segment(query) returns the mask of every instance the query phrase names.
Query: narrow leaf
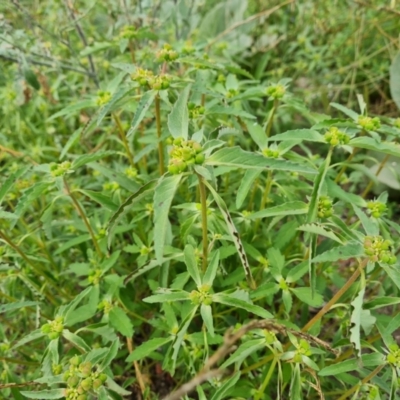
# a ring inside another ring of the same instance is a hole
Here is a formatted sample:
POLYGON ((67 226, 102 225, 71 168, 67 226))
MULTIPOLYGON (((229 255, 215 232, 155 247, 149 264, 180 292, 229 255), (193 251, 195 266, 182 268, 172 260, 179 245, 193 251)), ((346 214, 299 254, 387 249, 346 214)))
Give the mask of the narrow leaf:
POLYGON ((50 390, 45 390, 33 392, 23 391, 21 391, 21 394, 27 398, 34 399, 46 400, 53 399, 60 399, 65 397, 65 389, 52 389, 50 390))
POLYGON ((247 170, 246 170, 245 174, 241 181, 237 194, 236 199, 236 207, 237 209, 241 208, 242 205, 245 199, 249 193, 251 188, 253 187, 254 182, 262 172, 262 169, 249 169, 247 170))
POLYGON ((143 119, 147 111, 153 102, 157 92, 152 90, 148 91, 149 92, 144 93, 138 105, 129 130, 127 133, 127 137, 129 137, 134 134, 134 133, 143 119))
POLYGON ((168 127, 171 134, 174 138, 182 137, 186 140, 188 137, 188 130, 189 122, 188 109, 187 105, 190 91, 191 89, 191 85, 187 85, 183 91, 182 91, 174 105, 171 112, 168 116, 168 127))
POLYGON ((308 204, 301 201, 294 201, 290 202, 284 203, 283 204, 265 209, 251 214, 247 217, 250 219, 258 219, 262 218, 279 216, 307 214, 308 210, 308 204))
POLYGON ((187 269, 192 278, 195 282, 198 287, 201 286, 201 279, 193 246, 189 245, 186 245, 184 251, 185 262, 187 267, 187 269))
POLYGON ((214 335, 214 329, 213 320, 212 309, 210 305, 208 305, 202 304, 200 308, 200 313, 204 322, 205 325, 208 331, 213 338, 214 335))
POLYGON ((362 245, 358 242, 354 241, 350 241, 344 245, 341 245, 327 251, 313 258, 312 261, 313 263, 328 262, 335 262, 339 260, 346 260, 352 258, 364 256, 364 249, 362 245))
POLYGON ((171 204, 176 190, 181 180, 182 176, 181 174, 167 177, 161 177, 155 190, 154 197, 154 229, 155 233, 154 240, 154 247, 157 261, 161 262, 163 256, 168 224, 169 223, 168 216, 171 204))
POLYGON ((111 324, 118 332, 127 337, 130 338, 133 336, 133 326, 131 321, 124 311, 121 308, 117 307, 113 307, 109 313, 109 319, 111 324))

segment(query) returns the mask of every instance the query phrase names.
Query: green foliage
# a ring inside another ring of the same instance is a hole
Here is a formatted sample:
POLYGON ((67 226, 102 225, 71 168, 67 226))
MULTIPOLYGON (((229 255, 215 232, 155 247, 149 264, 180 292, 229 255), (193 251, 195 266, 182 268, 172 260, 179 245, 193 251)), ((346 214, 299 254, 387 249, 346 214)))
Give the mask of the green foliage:
POLYGON ((400 351, 396 343, 400 305, 398 196, 400 144, 399 95, 398 8, 377 2, 271 2, 264 0, 183 1, 33 2, 23 0, 6 5, 1 17, 0 52, 4 67, 0 80, 0 314, 1 398, 63 399, 72 400, 139 398, 158 400, 181 387, 187 399, 394 399, 399 397, 400 351))

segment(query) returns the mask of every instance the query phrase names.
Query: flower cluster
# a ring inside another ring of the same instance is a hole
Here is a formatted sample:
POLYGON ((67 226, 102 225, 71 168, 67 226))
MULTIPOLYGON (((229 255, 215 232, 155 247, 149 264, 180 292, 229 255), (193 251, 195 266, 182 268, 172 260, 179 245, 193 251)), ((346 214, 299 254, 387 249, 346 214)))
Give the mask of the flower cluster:
POLYGON ((379 218, 387 211, 387 207, 386 204, 383 203, 378 201, 370 201, 368 202, 367 203, 367 207, 371 216, 375 218, 379 218))
POLYGON ((349 135, 341 131, 336 127, 332 127, 325 133, 324 137, 326 142, 330 144, 331 146, 344 145, 349 143, 350 139, 349 135))
POLYGON ((55 163, 51 163, 50 166, 50 174, 54 177, 58 177, 63 176, 67 173, 68 173, 72 172, 71 167, 71 162, 67 161, 65 161, 59 164, 55 163))
POLYGON ((266 92, 267 96, 272 98, 275 99, 281 99, 285 95, 286 89, 284 85, 280 84, 275 84, 277 85, 270 85, 270 86, 266 88, 266 92))
POLYGON ((198 305, 202 304, 207 305, 211 305, 212 303, 212 299, 209 293, 211 288, 209 285, 203 285, 199 287, 198 286, 198 291, 194 290, 190 293, 190 298, 193 304, 198 305))
POLYGON ((328 218, 332 216, 333 212, 333 204, 331 199, 327 196, 322 196, 319 198, 318 205, 318 209, 317 214, 319 218, 328 218))
POLYGON ((66 400, 87 400, 88 398, 87 392, 91 390, 97 390, 107 381, 107 375, 103 373, 99 373, 98 371, 93 371, 93 366, 90 361, 82 362, 82 357, 76 355, 70 359, 69 365, 70 363, 69 369, 65 372, 63 377, 67 384, 67 388, 65 391, 66 400))
POLYGON ((167 75, 154 75, 152 71, 147 69, 137 68, 135 73, 131 74, 131 80, 138 82, 141 87, 149 88, 155 90, 163 90, 168 89, 170 85, 171 77, 167 75))
POLYGON ((278 158, 280 155, 279 151, 276 149, 269 148, 265 148, 262 152, 265 157, 272 158, 278 158))
POLYGON ((310 345, 306 340, 302 339, 301 338, 297 346, 297 350, 293 358, 293 361, 297 363, 301 363, 303 360, 302 356, 309 356, 312 354, 310 349, 310 345))
POLYGON ((135 26, 124 26, 119 34, 119 37, 122 39, 133 39, 137 37, 137 31, 135 26))
POLYGON ((191 102, 188 104, 189 116, 191 119, 195 119, 204 114, 205 110, 206 109, 202 106, 198 106, 191 102))
POLYGON ((64 328, 64 321, 63 317, 59 316, 52 321, 50 321, 41 327, 41 331, 43 334, 47 334, 50 340, 53 340, 59 338, 64 328))
POLYGON ((358 120, 358 124, 365 130, 369 131, 373 131, 379 129, 381 125, 378 117, 373 118, 365 116, 359 116, 358 120))
POLYGON ((364 240, 364 250, 366 255, 369 256, 370 260, 374 262, 380 262, 391 265, 396 263, 397 259, 395 255, 391 252, 391 247, 393 243, 389 240, 385 240, 382 236, 366 236, 364 240))
POLYGON ((109 102, 109 101, 111 98, 111 93, 108 91, 102 91, 102 90, 97 92, 97 96, 96 103, 98 106, 102 106, 109 102))
POLYGON ((169 163, 168 170, 171 174, 179 174, 187 170, 188 166, 195 164, 203 164, 205 157, 202 152, 202 148, 200 144, 192 140, 184 140, 181 138, 177 138, 172 141, 173 146, 170 152, 170 159, 169 163))
POLYGON ((160 62, 168 62, 175 61, 178 57, 179 56, 177 52, 176 51, 172 49, 172 46, 168 44, 164 44, 163 48, 157 53, 157 60, 160 62))

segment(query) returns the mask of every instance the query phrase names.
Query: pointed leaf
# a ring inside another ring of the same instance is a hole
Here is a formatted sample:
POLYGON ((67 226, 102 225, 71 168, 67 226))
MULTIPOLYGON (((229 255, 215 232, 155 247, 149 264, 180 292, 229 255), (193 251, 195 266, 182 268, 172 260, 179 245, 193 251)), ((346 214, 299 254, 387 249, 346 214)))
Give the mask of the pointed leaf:
POLYGON ((185 262, 188 271, 195 283, 196 283, 197 287, 201 286, 201 279, 193 246, 189 245, 186 245, 184 250, 184 254, 185 262))
POLYGON ((127 137, 129 137, 134 134, 134 133, 145 116, 146 113, 149 108, 153 102, 155 97, 157 93, 156 91, 150 90, 143 94, 141 100, 140 100, 138 105, 129 130, 127 133, 127 137))
POLYGON ((210 260, 208 264, 208 266, 203 278, 203 284, 206 285, 212 286, 216 275, 217 273, 219 263, 220 253, 219 251, 215 251, 212 255, 210 260))
POLYGON ((276 206, 267 208, 251 214, 246 218, 253 219, 257 219, 275 216, 288 215, 296 215, 307 214, 308 210, 308 204, 301 201, 293 201, 285 203, 276 206))
POLYGON ((116 356, 117 355, 120 344, 119 339, 115 339, 105 355, 99 367, 99 371, 101 372, 102 371, 109 366, 116 356))
POLYGON ((251 168, 254 169, 264 168, 270 170, 279 170, 303 173, 316 174, 316 171, 306 165, 302 165, 291 162, 290 161, 267 158, 259 154, 245 151, 236 146, 237 147, 224 148, 217 151, 209 157, 206 160, 205 164, 217 166, 226 166, 247 169, 251 168))
POLYGON ((177 291, 157 294, 144 298, 143 301, 147 303, 154 303, 170 301, 183 301, 188 300, 190 299, 190 295, 188 292, 181 290, 177 291))
POLYGON ((174 105, 173 105, 171 113, 168 116, 168 127, 171 134, 174 138, 182 137, 183 139, 187 140, 188 136, 189 117, 188 113, 188 109, 187 105, 190 91, 191 89, 191 85, 187 85, 183 91, 182 91, 174 105))
POLYGON ((262 318, 268 319, 273 318, 273 315, 261 307, 256 305, 254 305, 225 293, 213 294, 212 298, 213 302, 215 302, 230 306, 241 308, 245 310, 262 318))
POLYGON ((364 249, 362 245, 358 242, 354 241, 350 241, 344 245, 341 245, 327 251, 313 258, 312 261, 313 263, 328 262, 335 262, 339 260, 345 260, 358 257, 364 256, 364 249))
POLYGON ((326 143, 324 136, 315 130, 309 129, 299 129, 287 131, 283 133, 271 136, 268 140, 271 141, 286 141, 297 140, 306 141, 319 142, 326 143))
POLYGON ((204 323, 208 331, 213 338, 214 335, 214 329, 213 320, 212 309, 210 305, 202 304, 200 308, 200 313, 202 317, 204 323))
POLYGON ((65 397, 65 389, 52 389, 50 390, 45 390, 33 392, 23 391, 21 391, 21 394, 27 398, 34 399, 44 400, 55 399, 60 399, 65 397))
POLYGON ((108 247, 110 247, 112 239, 112 235, 115 227, 118 222, 129 210, 132 206, 140 201, 144 197, 154 190, 157 184, 157 180, 153 180, 142 186, 142 187, 138 190, 130 196, 120 205, 118 209, 111 217, 106 228, 107 232, 108 240, 108 247))
POLYGON ((131 321, 124 311, 119 307, 113 307, 109 313, 109 320, 111 324, 118 332, 127 337, 130 338, 133 336, 133 326, 131 321))
POLYGON ((254 182, 262 172, 262 169, 249 169, 247 170, 246 170, 245 174, 241 181, 237 194, 236 199, 236 207, 237 209, 241 208, 242 205, 245 199, 250 192, 250 190, 253 186, 254 182))
POLYGON ((390 69, 390 89, 391 95, 398 108, 400 109, 400 54, 399 52, 393 60, 390 69))
POLYGON ((155 190, 154 197, 154 229, 155 233, 154 240, 154 247, 157 261, 161 261, 163 257, 168 224, 169 224, 168 216, 171 204, 174 196, 182 177, 182 174, 177 175, 161 177, 155 190))

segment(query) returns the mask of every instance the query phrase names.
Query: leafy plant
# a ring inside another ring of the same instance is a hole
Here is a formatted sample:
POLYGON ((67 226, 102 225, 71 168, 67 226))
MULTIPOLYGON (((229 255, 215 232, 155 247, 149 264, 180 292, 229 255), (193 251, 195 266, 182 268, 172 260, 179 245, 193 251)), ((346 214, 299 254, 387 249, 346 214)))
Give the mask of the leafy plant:
MULTIPOLYGON (((128 5, 111 1, 109 10, 96 2, 81 15, 68 1, 62 6, 47 1, 37 6, 37 20, 21 1, 7 7, 0 55, 9 60, 2 83, 0 219, 1 327, 2 390, 4 398, 69 399, 120 399, 133 393, 145 399, 285 399, 361 398, 394 400, 398 394, 400 355, 394 334, 400 325, 398 314, 400 282, 398 275, 399 224, 397 203, 390 192, 377 190, 380 176, 400 154, 400 124, 388 108, 386 116, 373 113, 369 96, 350 96, 359 87, 354 82, 347 106, 333 101, 324 110, 306 102, 291 73, 295 65, 290 54, 283 71, 262 73, 275 51, 249 66, 249 54, 236 58, 237 49, 248 47, 248 38, 258 41, 264 18, 270 19, 272 30, 289 21, 286 10, 296 9, 298 19, 308 14, 312 4, 296 5, 289 1, 245 18, 246 2, 191 2, 128 5), (38 34, 12 27, 17 14, 30 19, 38 34), (55 34, 38 20, 54 26, 55 14, 64 12, 69 22, 55 34), (157 19, 155 26, 143 22, 148 18, 157 19), (227 21, 224 11, 229 10, 233 21, 227 21), (232 40, 225 47, 222 37, 232 40)), ((308 49, 323 55, 320 37, 305 38, 308 49)), ((313 73, 329 68, 328 58, 314 58, 313 73)), ((396 57, 391 70, 393 99, 397 102, 395 76, 396 57)), ((370 19, 372 4, 358 10, 370 19)), ((399 10, 380 8, 390 14, 399 10)))

